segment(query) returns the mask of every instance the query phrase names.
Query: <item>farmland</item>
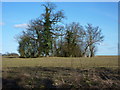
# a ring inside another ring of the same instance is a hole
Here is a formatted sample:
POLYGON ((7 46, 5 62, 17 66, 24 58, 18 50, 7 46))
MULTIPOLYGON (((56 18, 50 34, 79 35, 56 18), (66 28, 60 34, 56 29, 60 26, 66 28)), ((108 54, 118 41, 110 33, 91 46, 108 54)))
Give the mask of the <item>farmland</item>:
POLYGON ((113 68, 118 66, 118 57, 116 56, 112 56, 114 57, 101 57, 85 58, 74 58, 70 57, 72 58, 66 57, 50 57, 34 58, 3 58, 3 63, 2 61, 3 68, 6 67, 33 67, 37 66, 48 67, 64 67, 79 68, 83 68, 98 67, 113 67, 113 68))
POLYGON ((102 88, 120 88, 119 83, 120 85, 120 77, 118 74, 118 57, 116 56, 109 56, 107 57, 103 56, 105 57, 101 57, 85 58, 86 57, 81 58, 63 57, 51 57, 31 58, 19 58, 3 57, 2 61, 2 65, 3 69, 2 72, 3 78, 2 76, 3 84, 3 88, 5 89, 12 88, 29 89, 34 88, 34 89, 38 88, 40 89, 57 88, 55 89, 62 88, 67 88, 70 90, 72 90, 76 88, 93 88, 97 89, 102 88))

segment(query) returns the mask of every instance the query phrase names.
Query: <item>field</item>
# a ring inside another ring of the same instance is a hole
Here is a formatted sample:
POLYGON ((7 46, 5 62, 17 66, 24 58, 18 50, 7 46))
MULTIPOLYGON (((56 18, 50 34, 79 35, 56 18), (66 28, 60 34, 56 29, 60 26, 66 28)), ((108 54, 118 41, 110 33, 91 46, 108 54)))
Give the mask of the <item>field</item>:
POLYGON ((115 68, 113 67, 118 67, 118 57, 112 56, 114 57, 101 57, 85 58, 69 58, 65 57, 67 58, 63 57, 50 57, 44 58, 46 57, 40 58, 3 58, 3 63, 2 61, 3 68, 8 67, 33 67, 37 66, 48 67, 64 67, 79 68, 84 68, 99 67, 110 67, 115 68))
POLYGON ((116 89, 120 88, 119 83, 120 85, 120 77, 118 74, 118 57, 116 56, 109 56, 105 57, 106 56, 102 57, 85 58, 59 57, 51 57, 31 58, 17 58, 7 57, 3 57, 2 62, 2 68, 3 66, 2 72, 3 78, 2 76, 3 84, 3 88, 6 90, 8 90, 8 88, 15 88, 26 89, 37 88, 41 89, 56 88, 54 89, 63 88, 67 88, 70 90, 72 90, 76 88, 93 88, 97 89, 102 88, 116 88, 116 89))

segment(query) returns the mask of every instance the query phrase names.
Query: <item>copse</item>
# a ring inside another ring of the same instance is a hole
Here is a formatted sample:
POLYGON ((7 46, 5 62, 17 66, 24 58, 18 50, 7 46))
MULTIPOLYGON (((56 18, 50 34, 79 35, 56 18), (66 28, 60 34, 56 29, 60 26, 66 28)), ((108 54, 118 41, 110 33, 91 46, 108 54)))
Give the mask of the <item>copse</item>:
POLYGON ((31 20, 30 24, 29 24, 26 32, 21 36, 20 35, 20 40, 18 41, 19 45, 19 46, 18 50, 22 58, 23 57, 31 57, 46 56, 50 56, 52 54, 53 50, 53 39, 58 35, 57 32, 58 31, 60 31, 60 28, 57 28, 60 26, 56 25, 61 22, 64 17, 63 11, 62 10, 55 12, 55 10, 56 6, 54 4, 50 3, 47 3, 42 5, 44 7, 45 11, 46 12, 42 13, 40 17, 34 20, 31 20))
POLYGON ((84 27, 78 23, 74 22, 71 23, 66 25, 64 29, 65 29, 64 32, 65 30, 64 40, 62 41, 63 45, 62 43, 61 46, 59 44, 58 49, 61 50, 59 54, 57 54, 65 57, 82 57, 84 56, 91 57, 95 56, 97 45, 98 44, 102 42, 104 38, 104 37, 101 32, 101 29, 97 26, 98 27, 93 27, 92 24, 86 24, 88 25, 84 27), (62 49, 59 49, 60 48, 62 49))
POLYGON ((39 18, 31 20, 25 32, 24 30, 21 36, 19 36, 18 43, 19 43, 18 52, 19 52, 21 57, 29 58, 36 57, 45 56, 49 56, 68 57, 80 57, 87 56, 91 57, 95 56, 97 45, 98 44, 103 41, 104 37, 101 32, 101 30, 98 26, 96 27, 92 26, 92 24, 87 24, 85 27, 76 22, 73 22, 69 24, 64 25, 61 23, 64 18, 65 18, 64 14, 62 10, 58 11, 55 11, 56 7, 53 3, 48 3, 41 5, 44 7, 44 11, 39 18))
POLYGON ((83 25, 82 27, 79 23, 74 22, 70 24, 67 24, 65 27, 65 33, 64 40, 61 42, 63 43, 61 47, 62 47, 61 51, 62 49, 62 53, 64 53, 63 56, 68 57, 81 57, 82 55, 82 47, 83 45, 82 44, 84 40, 83 39, 83 38, 85 34, 85 30, 84 32, 83 25))

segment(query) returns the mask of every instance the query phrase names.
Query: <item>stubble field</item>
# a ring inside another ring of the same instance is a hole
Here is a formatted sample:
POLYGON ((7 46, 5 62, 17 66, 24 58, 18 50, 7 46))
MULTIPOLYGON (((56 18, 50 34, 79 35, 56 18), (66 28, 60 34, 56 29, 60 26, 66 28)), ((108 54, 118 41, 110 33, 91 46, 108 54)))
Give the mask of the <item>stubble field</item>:
POLYGON ((72 90, 78 88, 93 88, 97 89, 102 88, 109 88, 107 89, 113 88, 118 89, 120 88, 119 83, 120 85, 120 77, 118 73, 119 69, 118 68, 118 57, 116 56, 103 56, 105 57, 82 58, 75 58, 69 57, 71 58, 63 57, 53 57, 29 58, 23 58, 3 57, 2 60, 2 71, 3 89, 7 90, 12 88, 25 89, 46 89, 50 88, 59 89, 66 88, 70 90, 72 90))

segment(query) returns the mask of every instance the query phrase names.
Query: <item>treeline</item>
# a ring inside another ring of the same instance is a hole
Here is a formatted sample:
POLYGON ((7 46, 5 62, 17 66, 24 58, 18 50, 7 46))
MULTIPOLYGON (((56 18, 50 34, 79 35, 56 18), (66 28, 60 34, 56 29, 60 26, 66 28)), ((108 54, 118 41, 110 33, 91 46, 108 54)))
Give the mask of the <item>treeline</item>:
POLYGON ((0 53, 0 55, 5 56, 11 56, 18 57, 20 56, 16 53, 11 53, 7 52, 4 54, 0 53))
POLYGON ((96 45, 103 41, 103 37, 104 38, 99 27, 93 27, 92 24, 88 24, 84 27, 77 22, 73 22, 69 24, 63 25, 62 22, 65 17, 63 12, 62 10, 55 12, 56 6, 52 3, 47 3, 42 5, 45 9, 44 11, 39 18, 30 21, 26 31, 23 31, 22 35, 19 36, 18 41, 19 45, 18 50, 20 54, 21 57, 25 57, 27 58, 34 57, 49 56, 68 57, 80 57, 87 56, 92 57, 95 55, 96 49, 96 45))

